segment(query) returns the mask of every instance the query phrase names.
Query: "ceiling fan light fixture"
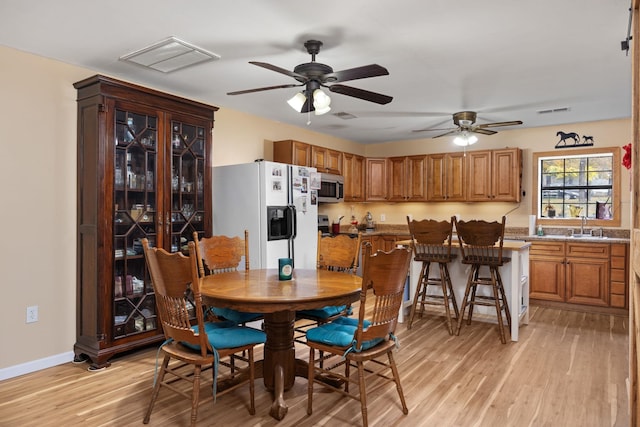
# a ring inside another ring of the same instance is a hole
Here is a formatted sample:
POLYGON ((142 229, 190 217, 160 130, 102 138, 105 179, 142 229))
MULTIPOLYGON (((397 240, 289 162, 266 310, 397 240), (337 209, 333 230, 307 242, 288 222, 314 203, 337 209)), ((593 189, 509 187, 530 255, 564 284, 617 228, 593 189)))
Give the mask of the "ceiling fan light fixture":
POLYGON ((478 139, 475 135, 471 135, 467 132, 465 131, 456 136, 453 141, 456 145, 465 147, 474 144, 478 141, 478 139))
POLYGON ((315 111, 315 115, 322 115, 327 113, 331 110, 329 106, 331 101, 330 97, 324 93, 321 89, 317 89, 313 91, 313 104, 315 111))
POLYGON ((307 100, 306 96, 303 92, 299 92, 287 101, 287 102, 295 111, 300 112, 301 112, 304 105, 307 100))

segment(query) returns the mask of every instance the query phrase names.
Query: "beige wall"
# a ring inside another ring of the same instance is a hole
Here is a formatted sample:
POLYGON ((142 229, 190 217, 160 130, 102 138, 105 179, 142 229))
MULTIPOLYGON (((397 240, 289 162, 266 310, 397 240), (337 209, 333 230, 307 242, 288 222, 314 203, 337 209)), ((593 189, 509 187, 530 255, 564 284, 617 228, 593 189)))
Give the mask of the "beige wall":
MULTIPOLYGON (((405 224, 407 214, 417 218, 449 219, 453 215, 458 214, 464 219, 478 219, 495 220, 507 213, 507 227, 528 227, 528 215, 533 214, 531 191, 533 187, 532 152, 557 151, 558 155, 571 153, 571 149, 555 149, 557 131, 575 132, 581 135, 590 135, 594 137, 594 147, 620 147, 631 141, 631 119, 621 119, 559 126, 522 129, 504 130, 492 136, 479 135, 479 141, 470 148, 476 150, 516 147, 523 149, 523 180, 522 187, 526 194, 520 204, 512 203, 375 203, 321 205, 320 212, 329 215, 330 222, 344 215, 343 225, 347 223, 353 212, 360 223, 368 210, 373 214, 374 220, 380 223, 381 214, 385 215, 387 224, 405 224)), ((399 141, 366 146, 365 154, 370 157, 387 157, 391 156, 463 151, 461 147, 455 146, 449 138, 439 138, 407 141, 399 141)), ((630 210, 629 171, 622 167, 621 207, 622 217, 621 228, 630 229, 630 210)))
MULTIPOLYGON (((0 210, 4 244, 0 250, 0 270, 2 274, 2 308, 0 316, 0 378, 14 371, 15 366, 48 358, 65 357, 72 352, 75 341, 76 266, 76 94, 73 83, 97 73, 92 71, 0 46, 0 91, 3 101, 0 106, 0 123, 3 129, 0 171, 3 204, 0 210), (26 324, 26 306, 39 306, 39 322, 26 324)), ((272 141, 291 138, 350 152, 363 152, 360 144, 323 135, 304 127, 294 127, 221 108, 215 119, 213 165, 250 162, 258 158, 272 159, 272 141)))
MULTIPOLYGON (((3 205, 0 211, 4 243, 0 252, 0 270, 2 274, 2 309, 0 313, 0 375, 18 365, 71 353, 75 339, 76 173, 76 110, 74 82, 93 75, 93 71, 34 56, 0 46, 0 67, 3 71, 0 87, 3 101, 0 106, 1 141, 0 172, 3 205), (26 306, 38 305, 40 322, 25 324, 26 306)), ((294 127, 221 108, 216 116, 213 153, 214 165, 249 162, 259 158, 271 159, 271 141, 283 139, 295 139, 344 151, 371 156, 383 156, 452 151, 449 141, 428 139, 366 146, 316 133, 304 126, 294 127)), ((354 207, 359 219, 369 209, 375 214, 386 213, 388 223, 404 223, 405 215, 443 217, 455 214, 494 217, 515 208, 515 204, 362 204, 354 207)), ((479 148, 499 148, 507 145, 525 148, 525 189, 530 192, 531 152, 554 149, 556 127, 525 130, 504 131, 489 138, 480 137, 479 148)), ((593 135, 597 146, 622 146, 631 140, 630 119, 563 127, 563 130, 593 135)), ((528 194, 520 207, 508 217, 514 224, 526 224, 530 198, 528 194)), ((323 205, 322 210, 333 215, 351 215, 350 205, 334 206, 323 205)), ((623 226, 629 227, 629 213, 624 211, 623 226)), ((625 209, 628 210, 629 195, 625 193, 625 209)), ((628 182, 628 173, 624 170, 623 183, 628 182)))

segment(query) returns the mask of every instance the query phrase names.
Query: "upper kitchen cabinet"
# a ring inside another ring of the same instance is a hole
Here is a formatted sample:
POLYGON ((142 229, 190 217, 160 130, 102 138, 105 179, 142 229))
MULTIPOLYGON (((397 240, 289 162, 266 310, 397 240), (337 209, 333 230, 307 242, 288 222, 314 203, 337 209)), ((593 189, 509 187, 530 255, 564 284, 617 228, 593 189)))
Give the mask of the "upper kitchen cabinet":
POLYGON ((344 187, 344 202, 363 202, 365 199, 365 179, 366 157, 348 153, 343 153, 343 165, 344 187))
POLYGON ((388 171, 388 201, 427 201, 427 193, 426 189, 427 183, 427 155, 418 155, 416 156, 392 157, 387 159, 388 171))
POLYGON ((366 201, 387 201, 387 158, 366 158, 366 183, 365 187, 366 201))
POLYGON ((94 369, 105 367, 113 355, 158 342, 164 337, 157 315, 155 297, 143 253, 141 240, 146 237, 152 245, 174 252, 186 250, 187 241, 197 232, 202 235, 211 233, 211 132, 217 108, 102 76, 95 76, 76 83, 78 116, 77 129, 77 268, 76 342, 74 348, 76 361, 90 359, 94 369))
POLYGON ((466 175, 465 160, 465 153, 442 153, 428 155, 427 170, 427 200, 431 202, 442 201, 466 201, 465 180, 466 175))
POLYGON ((273 161, 277 162, 302 166, 311 166, 311 145, 306 143, 293 140, 283 140, 273 142, 273 161))
POLYGON ((342 152, 322 147, 311 145, 311 167, 315 167, 319 173, 320 172, 342 175, 343 171, 343 159, 342 152))
POLYGON ((491 201, 512 202, 517 202, 521 201, 522 155, 521 150, 516 148, 506 149, 473 151, 467 152, 466 160, 467 164, 467 195, 466 200, 473 202, 491 201))

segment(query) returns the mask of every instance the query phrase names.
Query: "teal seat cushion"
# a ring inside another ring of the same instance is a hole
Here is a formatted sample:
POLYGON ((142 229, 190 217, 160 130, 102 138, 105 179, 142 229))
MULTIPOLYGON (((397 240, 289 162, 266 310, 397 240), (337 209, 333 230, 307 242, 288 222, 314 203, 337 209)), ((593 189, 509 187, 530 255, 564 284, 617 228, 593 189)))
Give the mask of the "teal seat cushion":
MULTIPOLYGON (((307 331, 306 335, 308 341, 316 342, 339 347, 348 347, 354 345, 354 338, 358 323, 358 319, 343 317, 339 317, 333 321, 307 331)), ((384 338, 376 338, 362 343, 362 348, 357 351, 366 350, 382 342, 384 338)), ((364 324, 365 330, 371 323, 365 319, 364 324)))
POLYGON ((256 320, 264 315, 260 313, 243 312, 228 308, 213 307, 212 309, 213 313, 217 316, 234 322, 237 324, 242 324, 256 320))
MULTIPOLYGON (((296 313, 308 316, 323 319, 328 319, 334 316, 342 314, 347 308, 346 304, 339 306, 326 306, 322 308, 318 309, 301 310, 296 313)), ((347 314, 351 315, 352 311, 350 307, 347 314)))
MULTIPOLYGON (((215 322, 204 322, 205 330, 207 334, 216 329, 236 326, 238 325, 234 322, 229 320, 223 320, 225 321, 215 322)), ((197 324, 191 328, 197 333, 198 333, 199 329, 197 324)))
MULTIPOLYGON (((266 334, 262 331, 248 327, 237 326, 232 321, 226 322, 205 322, 205 330, 209 341, 214 349, 223 349, 237 347, 252 344, 262 344, 266 342, 266 334)), ((197 351, 201 350, 199 346, 186 343, 182 344, 197 351)), ((192 329, 197 332, 198 328, 196 324, 192 329)))

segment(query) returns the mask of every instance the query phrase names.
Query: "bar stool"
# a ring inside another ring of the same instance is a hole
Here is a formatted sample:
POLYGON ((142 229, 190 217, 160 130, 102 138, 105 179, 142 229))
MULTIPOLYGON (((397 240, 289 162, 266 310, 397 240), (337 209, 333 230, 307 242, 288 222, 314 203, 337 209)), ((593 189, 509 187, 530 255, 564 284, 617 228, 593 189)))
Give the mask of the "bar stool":
POLYGON ((466 308, 469 307, 467 324, 471 323, 474 306, 478 305, 495 307, 501 341, 504 345, 506 341, 502 312, 504 311, 510 331, 511 325, 511 318, 507 299, 505 293, 499 269, 505 263, 510 262, 510 258, 502 257, 503 242, 506 219, 504 215, 501 221, 487 222, 482 220, 460 221, 453 219, 460 244, 462 263, 471 265, 456 331, 456 335, 459 335, 466 308), (477 292, 479 285, 491 286, 490 296, 477 292), (480 276, 480 270, 483 266, 489 268, 489 276, 480 276))
POLYGON ((451 222, 447 221, 423 220, 419 221, 411 220, 407 217, 408 224, 414 248, 414 261, 422 262, 422 266, 407 328, 410 330, 419 305, 419 314, 422 318, 426 305, 444 306, 446 320, 450 335, 454 335, 454 327, 452 322, 451 307, 453 307, 455 318, 460 317, 447 265, 457 256, 451 253, 451 245, 453 226, 453 217, 451 222), (437 263, 439 275, 430 277, 430 266, 437 263), (429 291, 429 286, 436 287, 437 290, 429 291))

